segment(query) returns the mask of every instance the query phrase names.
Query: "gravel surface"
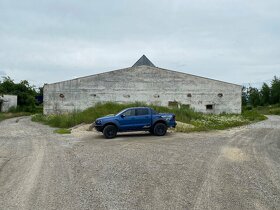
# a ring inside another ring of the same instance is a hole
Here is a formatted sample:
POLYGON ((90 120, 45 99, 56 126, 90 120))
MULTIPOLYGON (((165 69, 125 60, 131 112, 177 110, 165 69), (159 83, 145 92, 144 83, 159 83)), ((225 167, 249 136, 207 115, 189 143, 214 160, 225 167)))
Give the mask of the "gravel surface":
POLYGON ((24 117, 11 119, 0 122, 0 209, 148 209, 280 209, 280 117, 270 115, 267 121, 252 125, 223 131, 204 132, 187 134, 177 133, 169 133, 163 137, 156 137, 145 133, 131 134, 121 134, 115 139, 107 140, 99 133, 89 131, 83 136, 81 132, 68 135, 53 134, 53 128, 30 121, 30 117, 24 117))

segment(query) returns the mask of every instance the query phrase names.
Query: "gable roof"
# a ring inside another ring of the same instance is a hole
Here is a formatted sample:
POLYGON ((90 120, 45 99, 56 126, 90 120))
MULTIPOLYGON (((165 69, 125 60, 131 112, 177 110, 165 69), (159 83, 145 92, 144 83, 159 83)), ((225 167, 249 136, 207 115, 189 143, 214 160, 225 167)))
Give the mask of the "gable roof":
POLYGON ((144 55, 131 67, 141 66, 144 65, 153 67, 157 67, 144 55))
POLYGON ((47 84, 47 83, 43 86, 47 85, 51 85, 56 84, 63 82, 71 81, 81 79, 90 77, 100 75, 106 74, 118 71, 127 70, 129 70, 134 67, 147 66, 152 67, 150 68, 155 68, 160 70, 167 71, 179 74, 187 75, 195 77, 209 80, 219 82, 230 85, 234 85, 237 86, 242 87, 242 85, 232 83, 219 80, 215 79, 207 78, 208 77, 199 76, 178 71, 166 69, 158 67, 157 67, 144 55, 131 67, 125 68, 109 71, 95 74, 87 76, 85 76, 73 79, 58 82, 47 84))
MULTIPOLYGON (((240 88, 243 86, 236 84, 219 80, 215 79, 207 78, 208 77, 199 76, 178 71, 167 69, 162 68, 158 67, 147 67, 150 68, 170 72, 175 73, 173 74, 178 74, 187 75, 198 78, 206 79, 207 80, 214 81, 230 85, 239 86, 240 88)), ((96 76, 107 74, 120 71, 131 71, 133 67, 129 67, 127 68, 117 69, 115 70, 104 72, 87 76, 85 76, 73 79, 63 81, 47 84, 46 84, 43 86, 48 85, 58 84, 62 82, 67 82, 82 79, 91 77, 96 76)), ((145 67, 143 66, 136 66, 135 70, 136 69, 145 67)))

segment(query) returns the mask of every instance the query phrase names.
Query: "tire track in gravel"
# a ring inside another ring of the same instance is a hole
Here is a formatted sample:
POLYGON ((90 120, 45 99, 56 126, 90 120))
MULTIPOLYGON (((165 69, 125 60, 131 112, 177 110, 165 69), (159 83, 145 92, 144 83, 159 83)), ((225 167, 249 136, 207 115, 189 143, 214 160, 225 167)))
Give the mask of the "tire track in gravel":
POLYGON ((2 164, 0 171, 0 209, 150 209, 280 209, 280 167, 279 136, 280 128, 274 125, 280 122, 280 117, 271 117, 262 123, 228 130, 185 134, 175 133, 159 138, 149 135, 122 135, 113 140, 106 140, 100 135, 96 133, 87 133, 86 137, 76 137, 72 135, 63 135, 53 134, 54 129, 37 123, 31 122, 29 117, 25 118, 6 120, 0 123, 0 160, 2 164))
MULTIPOLYGON (((217 168, 220 164, 223 158, 223 148, 225 147, 221 147, 218 155, 211 165, 208 171, 200 188, 200 191, 197 193, 195 201, 193 208, 198 210, 203 209, 207 209, 207 204, 205 207, 205 203, 210 203, 212 195, 211 191, 212 191, 216 188, 215 183, 218 182, 216 173, 218 172, 217 168)), ((234 129, 236 130, 232 130, 228 137, 228 141, 227 141, 229 145, 238 140, 243 136, 244 136, 247 131, 245 130, 241 131, 234 129)))
MULTIPOLYGON (((279 138, 279 128, 270 128, 271 123, 268 119, 267 124, 262 121, 263 129, 261 125, 260 127, 249 126, 233 138, 229 135, 229 141, 222 149, 220 153, 210 169, 195 202, 194 209, 236 209, 236 204, 238 204, 239 208, 265 209, 273 208, 275 209, 280 206, 280 180, 279 159, 273 161, 270 156, 275 157, 275 153, 279 157, 279 150, 275 151, 277 141, 279 138), (245 200, 242 198, 248 198, 245 200)), ((279 120, 279 116, 275 119, 279 120)))

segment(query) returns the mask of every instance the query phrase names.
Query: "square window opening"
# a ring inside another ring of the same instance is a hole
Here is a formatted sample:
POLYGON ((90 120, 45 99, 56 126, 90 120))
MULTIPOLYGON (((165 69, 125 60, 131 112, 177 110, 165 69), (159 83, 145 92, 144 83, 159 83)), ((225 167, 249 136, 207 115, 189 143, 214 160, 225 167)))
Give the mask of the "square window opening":
POLYGON ((190 109, 190 104, 181 104, 181 108, 186 109, 190 109))
POLYGON ((176 101, 169 101, 168 104, 169 107, 176 107, 177 109, 178 105, 178 102, 176 101))
POLYGON ((213 104, 209 104, 207 105, 206 106, 206 110, 213 110, 213 104))

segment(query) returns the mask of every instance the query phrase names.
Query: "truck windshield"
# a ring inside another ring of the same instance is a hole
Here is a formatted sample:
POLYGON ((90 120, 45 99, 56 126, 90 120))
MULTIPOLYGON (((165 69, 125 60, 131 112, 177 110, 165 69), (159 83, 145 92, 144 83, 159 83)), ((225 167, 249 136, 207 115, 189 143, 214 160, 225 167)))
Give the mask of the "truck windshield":
MULTIPOLYGON (((126 109, 127 110, 123 110, 116 114, 114 115, 117 116, 118 116, 128 110, 126 109)), ((154 115, 158 114, 158 112, 153 109, 151 109, 151 113, 154 115)))
POLYGON ((130 109, 123 109, 125 110, 122 110, 118 113, 114 115, 116 116, 121 115, 123 113, 129 110, 130 109))

